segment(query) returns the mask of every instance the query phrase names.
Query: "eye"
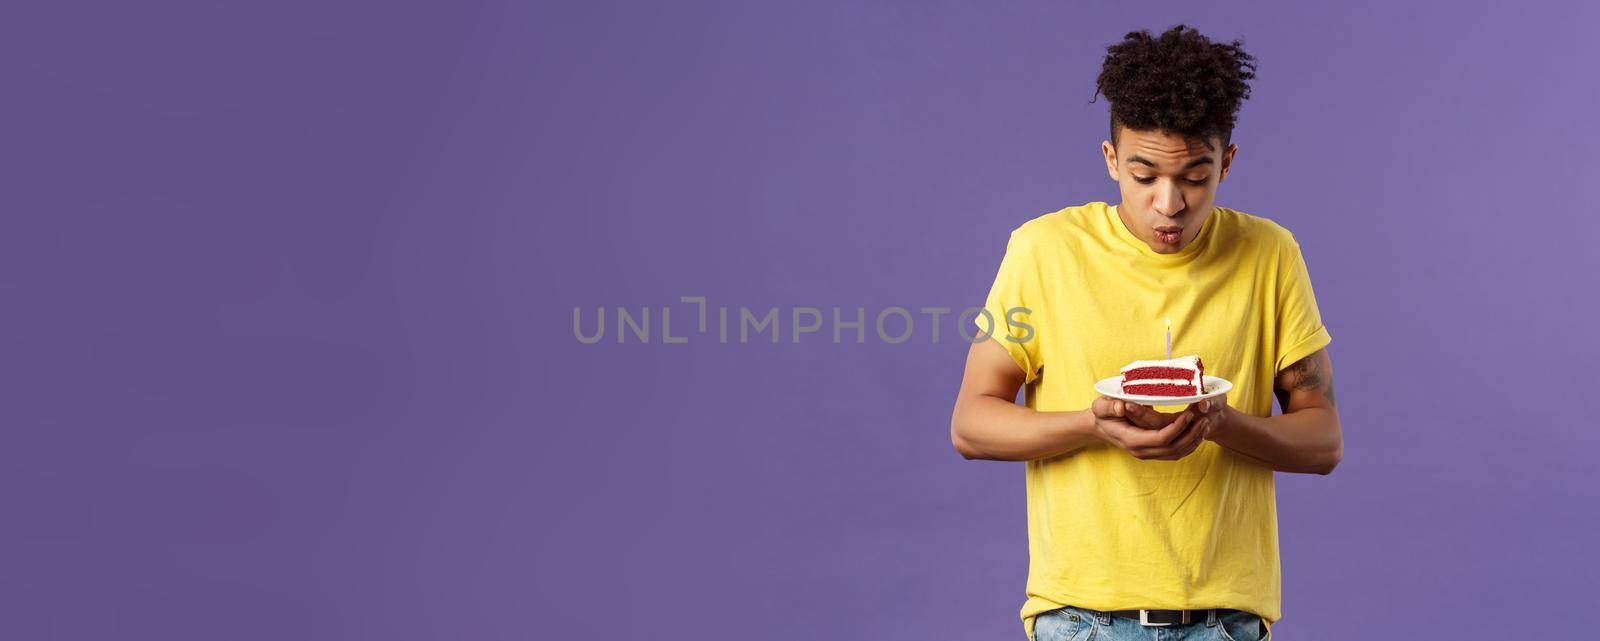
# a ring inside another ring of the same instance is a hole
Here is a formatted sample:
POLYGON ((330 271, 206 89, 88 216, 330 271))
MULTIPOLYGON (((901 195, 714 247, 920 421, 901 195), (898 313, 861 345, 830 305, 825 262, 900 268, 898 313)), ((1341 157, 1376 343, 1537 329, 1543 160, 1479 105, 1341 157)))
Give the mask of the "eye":
MULTIPOLYGON (((1207 178, 1193 179, 1184 179, 1184 182, 1198 186, 1202 186, 1208 183, 1208 176, 1207 178)), ((1155 177, 1141 177, 1135 176, 1134 180, 1141 184, 1151 184, 1155 181, 1155 177)))

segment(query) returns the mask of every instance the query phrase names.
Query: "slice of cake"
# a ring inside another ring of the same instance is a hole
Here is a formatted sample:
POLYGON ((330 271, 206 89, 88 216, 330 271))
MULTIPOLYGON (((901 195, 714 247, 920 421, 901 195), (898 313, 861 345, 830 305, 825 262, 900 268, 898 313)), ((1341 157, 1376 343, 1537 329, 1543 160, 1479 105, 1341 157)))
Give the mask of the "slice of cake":
POLYGON ((1197 354, 1166 360, 1141 360, 1132 362, 1122 368, 1122 391, 1127 394, 1180 397, 1203 394, 1203 364, 1197 354))

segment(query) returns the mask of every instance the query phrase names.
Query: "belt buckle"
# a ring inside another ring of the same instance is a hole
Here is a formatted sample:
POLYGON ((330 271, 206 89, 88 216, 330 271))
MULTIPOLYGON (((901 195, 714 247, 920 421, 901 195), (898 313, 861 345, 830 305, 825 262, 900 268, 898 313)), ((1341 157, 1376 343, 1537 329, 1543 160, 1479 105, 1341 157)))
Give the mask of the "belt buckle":
POLYGON ((1163 627, 1173 625, 1170 623, 1154 623, 1149 621, 1148 615, 1150 611, 1142 609, 1139 612, 1139 621, 1141 626, 1156 627, 1163 627))

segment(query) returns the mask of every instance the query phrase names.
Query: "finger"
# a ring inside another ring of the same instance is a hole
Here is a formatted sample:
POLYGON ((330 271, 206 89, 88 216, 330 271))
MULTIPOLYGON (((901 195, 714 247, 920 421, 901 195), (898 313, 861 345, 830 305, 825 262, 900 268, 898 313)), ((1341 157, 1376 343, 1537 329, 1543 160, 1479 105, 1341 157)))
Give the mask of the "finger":
POLYGON ((1220 395, 1215 397, 1204 399, 1191 405, 1196 411, 1205 414, 1214 413, 1221 410, 1226 404, 1226 395, 1220 395))
POLYGON ((1190 427, 1184 432, 1170 445, 1162 449, 1160 453, 1166 460, 1175 460, 1183 457, 1193 452, 1200 442, 1204 431, 1204 424, 1208 419, 1201 418, 1193 421, 1190 427))
POLYGON ((1146 426, 1153 429, 1160 429, 1169 426, 1173 421, 1177 419, 1181 412, 1176 412, 1170 413, 1157 411, 1151 408, 1147 414, 1147 418, 1148 422, 1146 426))
POLYGON ((1161 413, 1155 411, 1150 407, 1134 403, 1127 404, 1129 418, 1135 423, 1143 427, 1150 428, 1159 428, 1164 426, 1164 422, 1161 419, 1161 413))
POLYGON ((1126 418, 1116 416, 1116 399, 1107 399, 1105 403, 1093 405, 1096 412, 1094 419, 1095 424, 1102 433, 1113 436, 1119 441, 1125 440, 1128 434, 1148 431, 1131 423, 1126 418))
POLYGON ((1191 447, 1191 452, 1197 449, 1203 445, 1205 441, 1209 440, 1215 432, 1219 419, 1209 415, 1198 422, 1202 424, 1197 426, 1195 438, 1191 447))
MULTIPOLYGON (((1186 438, 1168 448, 1162 448, 1155 451, 1155 459, 1176 461, 1186 457, 1195 452, 1204 440, 1200 438, 1186 438)), ((1198 425, 1190 430, 1190 434, 1197 434, 1201 431, 1198 425)))
POLYGON ((1212 413, 1223 410, 1227 403, 1227 397, 1225 393, 1209 399, 1205 399, 1208 404, 1207 407, 1207 411, 1212 413))
POLYGON ((1168 426, 1179 417, 1181 413, 1173 413, 1151 412, 1152 422, 1146 427, 1158 430, 1168 426))
POLYGON ((1096 417, 1103 418, 1114 416, 1114 406, 1116 401, 1110 397, 1102 396, 1095 399, 1091 405, 1091 411, 1096 417))
POLYGON ((1209 426, 1212 421, 1208 418, 1201 418, 1181 437, 1178 443, 1173 446, 1178 453, 1178 457, 1186 456, 1194 451, 1204 439, 1209 430, 1209 426))
POLYGON ((1167 445, 1172 443, 1191 426, 1198 417, 1191 413, 1186 413, 1181 415, 1170 424, 1156 433, 1161 437, 1159 442, 1163 445, 1167 445))
POLYGON ((1151 431, 1131 424, 1119 419, 1102 419, 1099 423, 1101 433, 1115 445, 1123 450, 1132 451, 1143 445, 1135 440, 1141 438, 1151 431))
POLYGON ((1178 434, 1182 433, 1193 419, 1193 414, 1184 413, 1180 415, 1167 426, 1158 430, 1153 431, 1147 430, 1137 436, 1137 440, 1130 438, 1138 447, 1148 449, 1159 449, 1167 447, 1175 438, 1178 434))

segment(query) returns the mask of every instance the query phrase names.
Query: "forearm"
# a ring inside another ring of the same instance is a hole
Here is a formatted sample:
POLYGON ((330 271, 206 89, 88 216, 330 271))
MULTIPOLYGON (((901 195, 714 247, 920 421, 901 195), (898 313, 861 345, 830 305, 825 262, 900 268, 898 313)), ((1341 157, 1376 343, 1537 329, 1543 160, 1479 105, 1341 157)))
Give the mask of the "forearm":
POLYGON ((1076 450, 1099 441, 1094 425, 1094 418, 1089 410, 1065 412, 1042 412, 1018 405, 1009 400, 981 394, 960 397, 952 416, 952 440, 957 451, 966 459, 1021 461, 1050 457, 1076 450))
POLYGON ((1261 417, 1246 414, 1230 407, 1223 427, 1212 434, 1212 440, 1237 455, 1277 471, 1296 473, 1328 474, 1337 466, 1342 457, 1342 434, 1337 411, 1330 407, 1308 407, 1277 416, 1261 417))

